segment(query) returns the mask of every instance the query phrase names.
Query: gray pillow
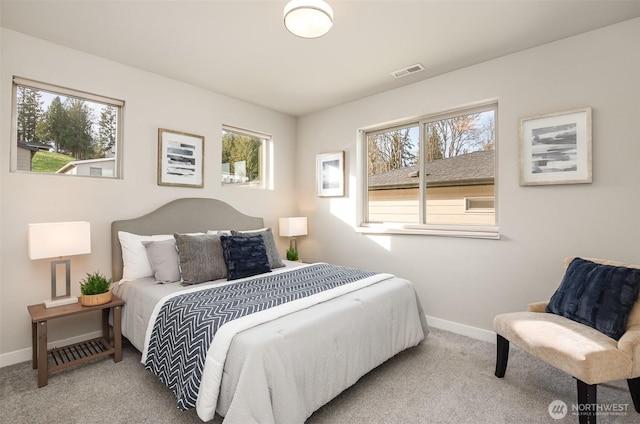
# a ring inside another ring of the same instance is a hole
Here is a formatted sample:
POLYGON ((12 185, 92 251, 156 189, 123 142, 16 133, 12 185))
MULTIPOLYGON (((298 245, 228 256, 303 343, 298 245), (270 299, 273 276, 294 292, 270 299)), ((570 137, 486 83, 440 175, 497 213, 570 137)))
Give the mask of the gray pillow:
POLYGON ((145 246, 150 265, 154 274, 155 280, 162 283, 179 282, 181 278, 179 266, 179 260, 175 240, 173 239, 158 241, 144 241, 141 243, 145 246))
POLYGON ((174 234, 179 260, 182 279, 182 285, 191 285, 209 281, 217 280, 226 277, 227 271, 220 239, 220 235, 195 235, 179 234, 174 234))
POLYGON ((232 230, 232 235, 237 236, 243 236, 248 237, 252 236, 261 235, 263 238, 269 260, 270 267, 273 269, 274 268, 284 267, 285 265, 280 256, 277 249, 274 238, 273 233, 271 228, 263 228, 265 229, 242 231, 232 230))

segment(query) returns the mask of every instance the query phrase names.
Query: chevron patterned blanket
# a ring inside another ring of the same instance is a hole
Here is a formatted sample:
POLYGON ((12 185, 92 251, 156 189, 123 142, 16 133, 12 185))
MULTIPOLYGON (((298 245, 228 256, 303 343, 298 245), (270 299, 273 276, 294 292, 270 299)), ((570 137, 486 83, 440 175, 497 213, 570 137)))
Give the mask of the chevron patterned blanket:
MULTIPOLYGON (((196 406, 206 363, 213 362, 217 364, 216 376, 209 379, 218 382, 221 378, 224 360, 211 360, 210 349, 216 335, 224 324, 241 321, 242 317, 260 315, 272 308, 281 310, 280 316, 295 311, 294 303, 300 309, 312 305, 311 298, 317 298, 320 302, 389 277, 389 275, 321 263, 294 269, 289 271, 263 275, 231 284, 198 290, 170 297, 157 305, 150 323, 142 363, 173 391, 177 398, 179 409, 185 410, 196 406)), ((278 317, 278 313, 266 319, 253 319, 255 325, 278 317)), ((226 339, 230 345, 230 336, 219 336, 226 339)), ((223 350, 226 356, 227 345, 223 350)))

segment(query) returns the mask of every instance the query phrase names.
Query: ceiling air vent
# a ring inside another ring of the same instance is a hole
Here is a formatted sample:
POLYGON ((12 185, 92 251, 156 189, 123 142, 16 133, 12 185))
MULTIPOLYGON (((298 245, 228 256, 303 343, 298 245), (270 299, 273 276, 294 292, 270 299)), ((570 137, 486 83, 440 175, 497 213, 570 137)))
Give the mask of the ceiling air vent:
POLYGON ((400 78, 415 73, 425 70, 425 68, 422 64, 418 63, 413 65, 412 65, 402 69, 391 72, 391 75, 396 78, 400 78))

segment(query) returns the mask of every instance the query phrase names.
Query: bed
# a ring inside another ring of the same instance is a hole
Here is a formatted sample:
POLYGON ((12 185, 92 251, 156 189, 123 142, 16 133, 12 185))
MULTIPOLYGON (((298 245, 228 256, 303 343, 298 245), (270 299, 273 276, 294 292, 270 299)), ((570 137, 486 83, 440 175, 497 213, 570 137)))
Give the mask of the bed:
MULTIPOLYGON (((265 262, 260 239, 264 239, 267 254, 270 229, 265 230, 262 218, 247 216, 223 201, 203 198, 186 198, 172 201, 150 213, 134 219, 114 221, 111 228, 113 293, 125 300, 122 318, 122 333, 142 354, 142 362, 176 394, 178 407, 184 409, 195 407, 198 415, 204 421, 212 420, 216 412, 223 417, 225 424, 272 423, 302 423, 316 410, 328 402, 368 372, 401 351, 421 343, 429 331, 423 310, 411 282, 388 274, 375 273, 327 264, 305 264, 280 260, 277 251, 269 256, 269 267, 274 260, 282 264, 265 272, 228 281, 224 278, 188 285, 191 256, 185 259, 184 240, 211 240, 206 234, 212 234, 224 241, 225 255, 231 251, 226 249, 231 241, 255 245, 261 262, 265 262), (195 302, 193 298, 218 300, 221 292, 264 290, 276 283, 298 288, 315 278, 328 287, 322 291, 317 290, 286 300, 259 300, 266 304, 278 304, 218 325, 210 343, 185 353, 176 341, 182 337, 197 338, 205 326, 193 322, 182 324, 169 319, 171 307, 186 309, 206 307, 209 300, 195 302), (145 258, 139 256, 134 260, 157 262, 149 248, 164 244, 171 239, 178 247, 182 282, 158 283, 158 269, 151 265, 152 276, 135 270, 130 250, 131 243, 143 243, 143 250, 150 255, 145 258), (161 359, 168 352, 201 365, 199 378, 188 377, 198 365, 182 364, 176 359, 161 359), (187 380, 176 387, 175 379, 187 380)), ((235 263, 230 259, 227 278, 236 272, 235 263)))

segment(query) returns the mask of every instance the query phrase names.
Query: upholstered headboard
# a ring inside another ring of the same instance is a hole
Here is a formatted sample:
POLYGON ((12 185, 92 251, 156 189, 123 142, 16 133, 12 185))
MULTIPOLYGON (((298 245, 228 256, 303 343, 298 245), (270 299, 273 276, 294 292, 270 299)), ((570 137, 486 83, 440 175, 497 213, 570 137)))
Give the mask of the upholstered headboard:
POLYGON ((121 280, 123 272, 122 252, 118 235, 118 231, 124 231, 140 235, 149 235, 181 233, 204 232, 208 230, 227 230, 231 229, 242 230, 258 229, 264 227, 264 222, 262 218, 245 215, 230 205, 217 199, 199 198, 185 198, 172 201, 145 215, 131 219, 114 221, 111 226, 112 262, 112 277, 113 281, 121 280))

